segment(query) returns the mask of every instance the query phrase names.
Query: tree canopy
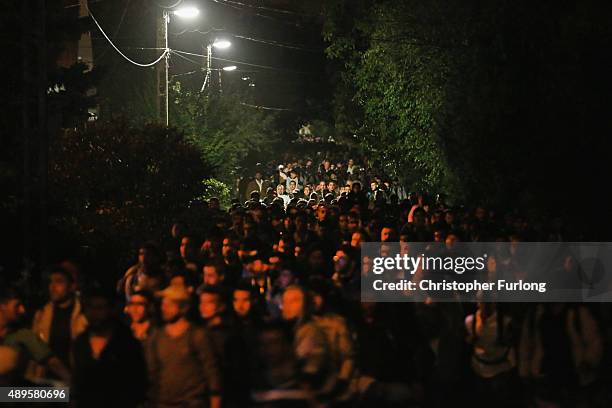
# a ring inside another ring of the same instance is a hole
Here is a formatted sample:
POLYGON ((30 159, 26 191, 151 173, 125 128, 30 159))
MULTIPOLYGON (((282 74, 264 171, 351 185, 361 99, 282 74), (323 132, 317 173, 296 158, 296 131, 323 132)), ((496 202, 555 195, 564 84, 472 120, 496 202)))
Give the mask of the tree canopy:
POLYGON ((206 161, 215 167, 215 172, 219 179, 231 185, 239 168, 245 168, 253 166, 258 162, 279 153, 279 146, 288 141, 282 139, 281 132, 276 125, 277 117, 275 113, 254 107, 246 102, 246 98, 240 92, 225 92, 221 94, 214 92, 203 92, 183 88, 177 81, 173 87, 173 98, 171 102, 171 124, 184 131, 187 136, 201 151, 206 161))
POLYGON ((433 1, 423 2, 408 0, 333 0, 325 3, 324 35, 329 45, 327 53, 338 73, 334 107, 338 132, 357 135, 363 147, 376 158, 387 162, 411 188, 449 192, 461 199, 494 201, 498 204, 541 197, 543 203, 563 198, 564 185, 570 180, 588 177, 596 168, 598 160, 571 154, 575 146, 591 145, 590 157, 598 151, 593 146, 603 146, 602 127, 606 123, 603 99, 610 82, 601 56, 594 51, 610 42, 610 28, 593 3, 585 2, 572 6, 550 1, 542 2, 433 1), (562 166, 568 157, 574 157, 575 167, 562 166))

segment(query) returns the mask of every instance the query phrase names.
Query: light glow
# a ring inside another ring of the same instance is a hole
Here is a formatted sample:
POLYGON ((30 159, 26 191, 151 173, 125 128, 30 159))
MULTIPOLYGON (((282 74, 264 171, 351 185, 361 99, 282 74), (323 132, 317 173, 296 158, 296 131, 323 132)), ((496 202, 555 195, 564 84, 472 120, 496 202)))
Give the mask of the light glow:
POLYGON ((229 40, 225 40, 221 39, 222 40, 214 40, 216 41, 212 44, 213 46, 214 47, 220 49, 226 49, 230 47, 231 47, 231 43, 229 40))
POLYGON ((197 17, 200 13, 199 9, 195 7, 183 7, 173 11, 172 14, 173 14, 181 18, 191 19, 197 17))

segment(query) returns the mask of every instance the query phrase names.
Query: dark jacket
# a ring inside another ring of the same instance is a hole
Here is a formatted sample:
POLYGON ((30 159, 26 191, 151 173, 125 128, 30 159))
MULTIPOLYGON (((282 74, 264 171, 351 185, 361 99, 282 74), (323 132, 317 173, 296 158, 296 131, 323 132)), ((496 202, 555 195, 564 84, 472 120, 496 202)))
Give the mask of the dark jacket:
POLYGON ((89 329, 77 337, 73 346, 73 385, 71 393, 78 407, 134 407, 143 402, 146 394, 146 367, 140 342, 133 337, 129 328, 117 323, 113 332, 107 344, 98 359, 94 359, 89 340, 91 333, 89 329))

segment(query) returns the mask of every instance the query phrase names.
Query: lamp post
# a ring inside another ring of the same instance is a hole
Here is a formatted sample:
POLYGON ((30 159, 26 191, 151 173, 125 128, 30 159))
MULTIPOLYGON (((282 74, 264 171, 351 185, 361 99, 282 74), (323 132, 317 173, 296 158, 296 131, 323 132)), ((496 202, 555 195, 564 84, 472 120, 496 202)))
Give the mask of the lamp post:
MULTIPOLYGON (((222 49, 226 49, 231 47, 231 41, 224 39, 217 39, 207 45, 206 76, 200 92, 203 92, 212 80, 212 52, 213 48, 222 49)), ((221 80, 221 75, 219 72, 219 84, 221 80)))
MULTIPOLYGON (((187 6, 169 12, 164 9, 162 15, 162 34, 164 43, 163 46, 165 51, 164 76, 164 89, 163 93, 164 97, 163 100, 165 115, 165 122, 166 126, 169 126, 169 60, 168 33, 168 27, 171 14, 183 19, 192 19, 198 16, 200 12, 198 8, 187 6)), ((158 95, 159 93, 159 86, 158 88, 158 95)), ((160 113, 161 115, 161 108, 160 113)))

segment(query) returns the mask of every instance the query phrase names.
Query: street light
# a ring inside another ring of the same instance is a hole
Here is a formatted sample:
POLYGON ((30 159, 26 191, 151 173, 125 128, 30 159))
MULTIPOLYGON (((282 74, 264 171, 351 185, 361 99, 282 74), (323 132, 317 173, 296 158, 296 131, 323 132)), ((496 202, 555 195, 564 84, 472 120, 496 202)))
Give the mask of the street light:
POLYGON ((196 7, 189 6, 187 7, 183 7, 179 9, 172 11, 172 15, 173 14, 181 18, 184 18, 189 19, 194 18, 198 16, 200 12, 196 7))
POLYGON ((218 39, 213 42, 212 46, 219 49, 226 49, 230 47, 231 47, 231 42, 228 40, 222 39, 218 39))
POLYGON ((165 118, 166 126, 169 125, 169 58, 168 35, 168 26, 170 18, 170 14, 174 15, 180 18, 188 19, 192 19, 198 16, 201 12, 196 7, 190 6, 186 6, 174 10, 170 12, 164 9, 162 14, 163 20, 163 33, 165 54, 165 75, 164 88, 165 110, 165 118))

